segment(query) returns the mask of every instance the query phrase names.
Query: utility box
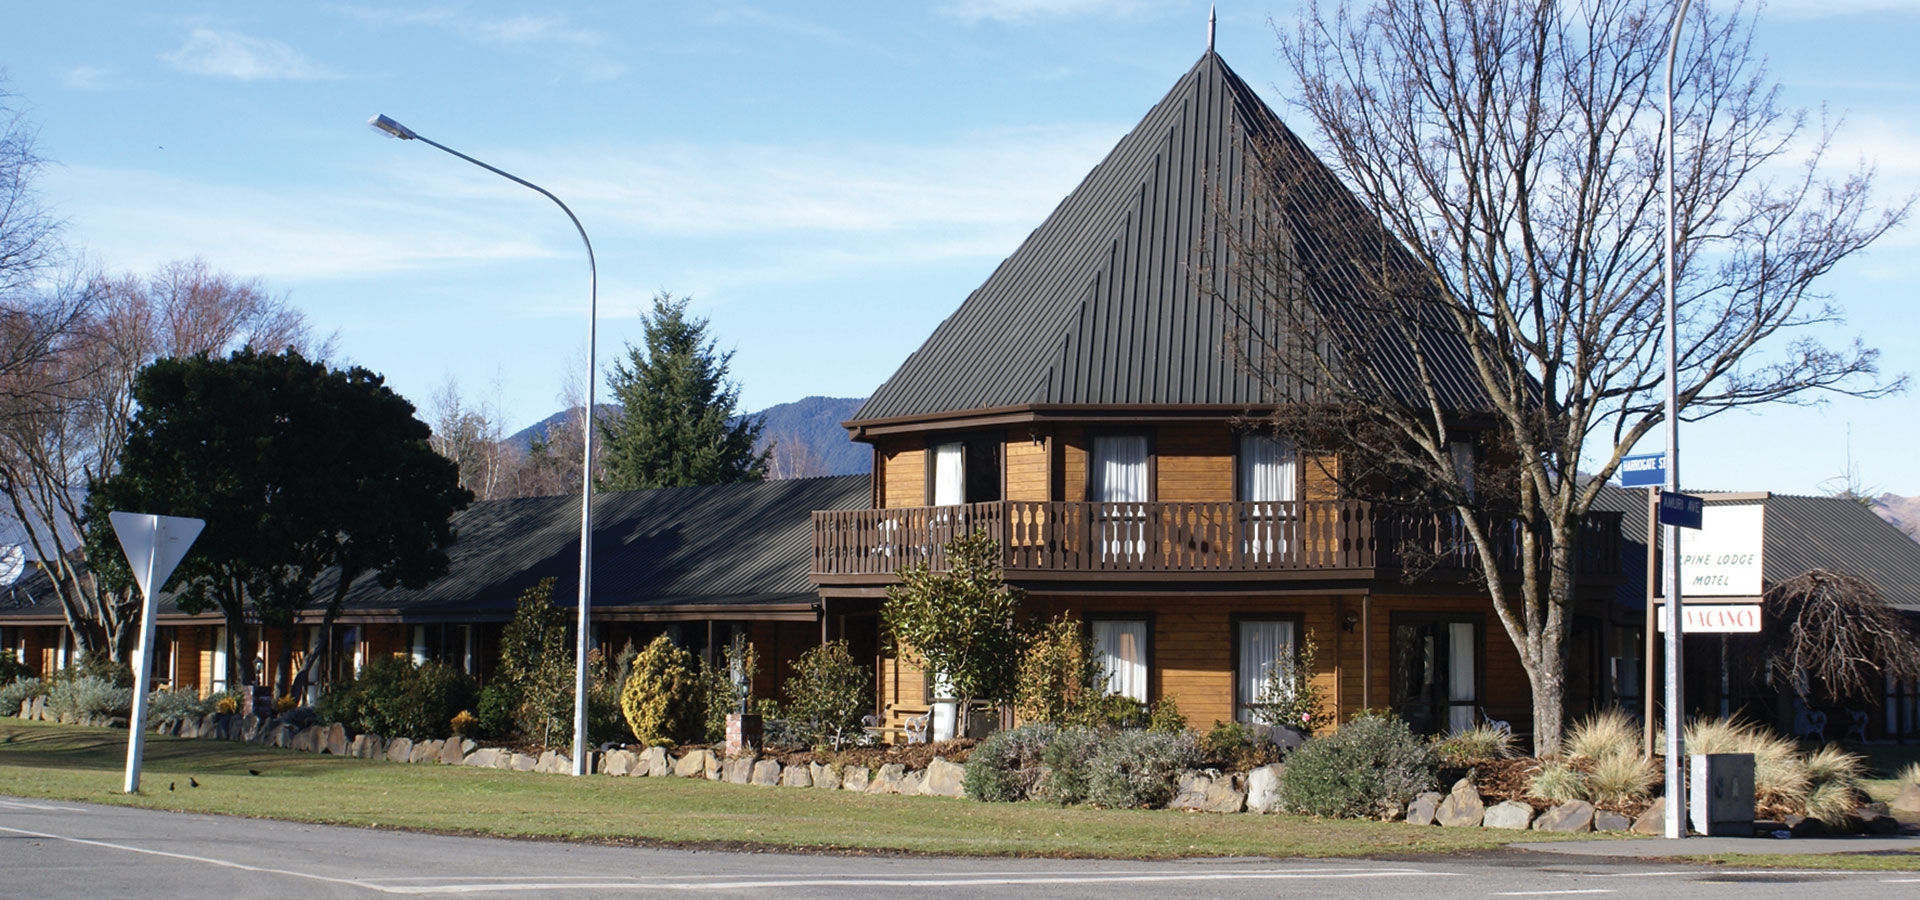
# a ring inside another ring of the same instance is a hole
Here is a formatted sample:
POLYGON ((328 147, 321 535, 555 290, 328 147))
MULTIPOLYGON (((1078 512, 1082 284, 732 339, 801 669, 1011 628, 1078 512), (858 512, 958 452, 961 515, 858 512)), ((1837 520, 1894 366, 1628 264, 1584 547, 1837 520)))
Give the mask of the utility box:
POLYGON ((1688 811, 1692 830, 1703 835, 1752 837, 1755 818, 1755 765, 1753 754, 1698 754, 1690 756, 1688 811))

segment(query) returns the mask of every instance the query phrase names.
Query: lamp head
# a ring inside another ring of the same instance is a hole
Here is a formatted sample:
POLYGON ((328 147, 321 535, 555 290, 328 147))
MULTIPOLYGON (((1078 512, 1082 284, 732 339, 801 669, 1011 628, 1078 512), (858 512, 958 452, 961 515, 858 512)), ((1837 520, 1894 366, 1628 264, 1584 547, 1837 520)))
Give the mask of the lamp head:
POLYGON ((368 120, 369 126, 390 136, 404 140, 411 140, 417 137, 415 132, 398 122, 382 114, 368 120))

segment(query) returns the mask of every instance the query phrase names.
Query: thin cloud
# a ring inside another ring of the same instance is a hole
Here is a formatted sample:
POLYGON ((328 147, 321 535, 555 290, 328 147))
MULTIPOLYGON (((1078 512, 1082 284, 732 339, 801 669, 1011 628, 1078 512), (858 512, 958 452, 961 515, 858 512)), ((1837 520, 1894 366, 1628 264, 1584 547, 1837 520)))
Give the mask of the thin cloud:
POLYGON ((582 46, 599 46, 606 41, 600 32, 574 26, 565 15, 520 15, 501 18, 477 17, 447 9, 394 10, 352 6, 334 7, 340 12, 361 21, 383 26, 420 25, 445 29, 476 43, 494 45, 567 44, 582 46))
POLYGON ((62 83, 70 88, 87 91, 99 91, 108 90, 118 85, 115 69, 107 67, 83 65, 68 69, 60 74, 62 83))
POLYGON ((173 52, 161 55, 160 59, 180 70, 204 76, 230 78, 244 81, 267 80, 321 80, 339 77, 336 73, 308 59, 288 45, 271 39, 257 38, 235 32, 196 27, 182 46, 173 52))
POLYGON ((942 14, 973 24, 983 21, 1017 24, 1041 20, 1075 18, 1093 15, 1112 16, 1131 16, 1141 11, 1146 5, 1138 0, 960 0, 939 9, 942 14))
POLYGON ((850 45, 854 42, 841 31, 809 21, 766 11, 758 8, 743 6, 724 9, 712 13, 708 18, 709 23, 724 25, 735 24, 746 24, 797 35, 837 45, 850 45))
POLYGON ((1810 19, 1886 13, 1920 13, 1920 0, 1771 0, 1760 14, 1764 16, 1777 16, 1790 19, 1810 19))

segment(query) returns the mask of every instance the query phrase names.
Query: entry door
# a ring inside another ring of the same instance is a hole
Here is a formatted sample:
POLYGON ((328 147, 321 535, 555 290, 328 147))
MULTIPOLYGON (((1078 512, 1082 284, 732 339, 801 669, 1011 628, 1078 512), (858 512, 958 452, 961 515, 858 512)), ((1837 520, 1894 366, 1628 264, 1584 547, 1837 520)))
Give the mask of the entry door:
POLYGON ((1437 619, 1395 619, 1390 651, 1392 662, 1392 702, 1396 711, 1416 733, 1453 733, 1473 727, 1478 709, 1479 624, 1473 621, 1437 619))
POLYGON ((1090 500, 1098 504, 1094 517, 1102 559, 1109 561, 1138 562, 1145 558, 1147 540, 1149 485, 1149 444, 1145 435, 1095 436, 1092 445, 1090 500))

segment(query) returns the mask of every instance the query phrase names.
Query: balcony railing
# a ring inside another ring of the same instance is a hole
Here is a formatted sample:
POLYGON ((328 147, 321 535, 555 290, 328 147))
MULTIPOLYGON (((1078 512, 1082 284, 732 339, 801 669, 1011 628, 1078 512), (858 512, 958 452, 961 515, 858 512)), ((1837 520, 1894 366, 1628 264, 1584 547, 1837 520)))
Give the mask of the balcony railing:
MULTIPOLYGON (((1002 501, 949 506, 814 512, 813 574, 821 581, 841 576, 889 576, 917 563, 945 569, 944 544, 960 534, 983 529, 1002 546, 1002 565, 1009 573, 1241 573, 1307 571, 1373 576, 1381 570, 1466 573, 1478 570, 1476 552, 1457 518, 1361 501, 1119 503, 1002 501)), ((1577 569, 1584 575, 1610 577, 1619 574, 1618 514, 1596 512, 1583 524, 1577 569)), ((1517 531, 1490 527, 1497 538, 1496 555, 1503 570, 1516 569, 1520 547, 1517 531)))

